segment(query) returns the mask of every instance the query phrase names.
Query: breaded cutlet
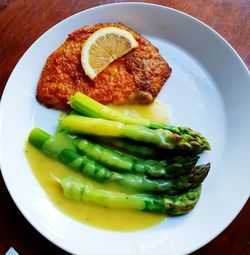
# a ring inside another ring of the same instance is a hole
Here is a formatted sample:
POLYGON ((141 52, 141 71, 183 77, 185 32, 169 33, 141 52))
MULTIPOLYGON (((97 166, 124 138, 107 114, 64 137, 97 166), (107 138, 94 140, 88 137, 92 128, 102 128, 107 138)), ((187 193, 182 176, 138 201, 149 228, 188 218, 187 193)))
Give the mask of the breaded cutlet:
POLYGON ((49 56, 42 71, 37 90, 37 99, 46 106, 62 110, 68 110, 69 106, 67 103, 70 96, 79 91, 104 104, 112 103, 117 104, 146 103, 152 102, 157 95, 171 73, 171 69, 168 64, 159 53, 159 50, 149 41, 129 28, 119 23, 104 23, 89 26, 85 26, 69 34, 65 42, 49 56), (137 41, 139 46, 112 63, 93 80, 86 76, 81 64, 81 51, 82 45, 90 35, 99 29, 108 26, 118 27, 131 32, 137 41))

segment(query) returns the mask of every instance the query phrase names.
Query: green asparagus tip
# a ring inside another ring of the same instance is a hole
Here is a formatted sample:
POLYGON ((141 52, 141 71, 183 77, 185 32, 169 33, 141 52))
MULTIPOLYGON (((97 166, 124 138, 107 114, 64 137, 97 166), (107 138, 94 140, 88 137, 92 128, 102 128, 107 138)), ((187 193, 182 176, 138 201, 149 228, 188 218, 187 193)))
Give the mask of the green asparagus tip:
POLYGON ((184 139, 184 141, 182 145, 184 150, 186 146, 188 150, 189 147, 194 149, 195 151, 199 153, 205 150, 211 150, 211 149, 210 145, 204 136, 200 133, 187 127, 183 126, 178 127, 170 125, 164 125, 163 128, 164 129, 168 130, 175 134, 182 136, 184 139))
MULTIPOLYGON (((198 201, 201 193, 201 185, 193 189, 191 189, 186 193, 183 194, 175 197, 175 201, 174 205, 172 209, 170 209, 168 214, 171 216, 176 216, 184 214, 188 212, 192 209, 194 208, 198 201)), ((170 206, 169 205, 168 203, 168 199, 166 199, 166 207, 170 206)))
POLYGON ((210 169, 210 163, 208 163, 203 165, 197 166, 191 171, 188 178, 189 178, 189 182, 193 184, 194 185, 198 185, 203 182, 206 177, 207 176, 210 169))

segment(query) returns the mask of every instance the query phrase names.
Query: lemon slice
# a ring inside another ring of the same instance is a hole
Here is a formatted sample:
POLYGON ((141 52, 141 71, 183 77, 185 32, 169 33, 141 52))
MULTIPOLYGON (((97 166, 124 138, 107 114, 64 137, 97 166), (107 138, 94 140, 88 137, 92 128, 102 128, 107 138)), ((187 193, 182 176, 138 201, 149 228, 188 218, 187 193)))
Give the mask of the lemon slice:
POLYGON ((107 27, 100 29, 93 33, 84 43, 82 47, 81 58, 81 62, 86 75, 93 79, 111 63, 118 58, 126 54, 134 48, 135 48, 139 45, 131 33, 125 30, 115 27, 107 27))

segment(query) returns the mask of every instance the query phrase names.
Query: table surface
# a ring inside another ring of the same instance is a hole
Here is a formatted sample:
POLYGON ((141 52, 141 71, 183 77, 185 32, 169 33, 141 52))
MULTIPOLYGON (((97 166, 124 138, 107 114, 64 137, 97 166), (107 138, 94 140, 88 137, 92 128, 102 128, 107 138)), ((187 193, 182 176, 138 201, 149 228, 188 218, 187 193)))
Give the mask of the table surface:
MULTIPOLYGON (((0 55, 1 59, 0 64, 0 96, 1 96, 8 78, 19 59, 36 39, 51 27, 65 18, 75 13, 98 5, 116 2, 123 2, 125 1, 77 0, 45 0, 41 1, 31 0, 0 0, 0 55)), ((177 9, 192 15, 206 23, 218 32, 234 47, 248 67, 250 68, 250 0, 198 0, 194 1, 186 0, 179 1, 173 0, 156 1, 143 1, 145 2, 156 3, 177 9)), ((28 222, 19 211, 12 200, 8 192, 1 176, 0 177, 0 199, 1 203, 0 218, 0 254, 4 254, 12 245, 20 254, 68 254, 48 241, 35 230, 28 222)), ((250 201, 248 201, 244 208, 233 222, 227 229, 211 242, 193 254, 250 254, 250 201)))

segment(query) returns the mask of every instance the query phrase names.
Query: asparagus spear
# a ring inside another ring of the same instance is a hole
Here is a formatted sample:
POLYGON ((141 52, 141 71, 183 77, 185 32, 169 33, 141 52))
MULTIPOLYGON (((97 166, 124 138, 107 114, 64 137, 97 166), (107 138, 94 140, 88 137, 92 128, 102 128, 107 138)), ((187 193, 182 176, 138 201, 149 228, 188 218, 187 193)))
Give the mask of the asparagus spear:
POLYGON ((130 124, 142 126, 152 129, 165 129, 170 131, 173 133, 180 135, 184 135, 189 136, 196 140, 200 143, 206 144, 207 149, 210 149, 209 145, 205 138, 198 132, 186 127, 177 127, 163 123, 157 122, 153 122, 149 120, 143 118, 137 117, 132 116, 113 109, 98 102, 84 94, 80 92, 76 92, 73 96, 70 97, 69 103, 71 107, 81 114, 89 117, 100 118, 121 122, 125 124, 130 124))
POLYGON ((154 212, 165 213, 169 215, 179 215, 184 214, 188 212, 193 209, 197 202, 200 196, 201 190, 201 186, 196 187, 198 188, 188 190, 186 193, 180 195, 172 196, 157 196, 146 194, 127 194, 115 192, 108 191, 97 189, 90 184, 84 183, 70 176, 66 176, 60 181, 64 194, 67 198, 82 201, 88 201, 93 202, 97 204, 102 205, 113 208, 128 208, 145 211, 154 212))
POLYGON ((210 164, 203 165, 193 168, 188 175, 176 179, 164 180, 153 180, 141 175, 135 175, 115 172, 106 168, 85 156, 82 156, 69 147, 68 143, 64 147, 64 133, 60 133, 56 134, 56 138, 52 137, 41 129, 36 128, 31 131, 28 139, 30 143, 38 148, 44 153, 57 159, 61 162, 100 182, 114 182, 120 184, 120 185, 129 187, 135 190, 138 190, 146 192, 163 193, 173 195, 171 194, 176 194, 191 188, 197 187, 206 177, 210 168, 210 164), (63 139, 59 139, 61 135, 63 139))
POLYGON ((199 153, 205 150, 209 150, 210 147, 207 141, 197 138, 196 131, 192 137, 192 131, 188 134, 181 134, 183 135, 176 134, 168 130, 162 129, 153 130, 142 126, 126 124, 119 122, 108 120, 101 119, 97 118, 92 118, 76 115, 70 115, 61 120, 60 124, 61 128, 66 130, 70 132, 102 136, 119 137, 123 137, 142 142, 147 143, 151 143, 163 149, 167 149, 172 150, 174 149, 187 151, 195 153, 199 153))
POLYGON ((143 118, 137 117, 136 118, 132 116, 113 109, 98 102, 84 94, 80 92, 76 92, 73 96, 70 97, 69 102, 70 106, 75 110, 81 114, 90 117, 108 119, 106 120, 110 120, 119 121, 128 124, 143 125, 141 126, 150 127, 151 122, 148 120, 143 118))
POLYGON ((194 167, 198 159, 198 155, 190 156, 176 156, 170 161, 159 161, 148 159, 141 159, 131 156, 122 153, 103 146, 96 143, 85 138, 74 139, 77 146, 78 150, 90 158, 105 166, 120 171, 118 170, 135 173, 144 174, 154 177, 170 178, 174 178, 185 174, 194 167))
POLYGON ((145 158, 156 158, 157 154, 157 152, 155 148, 143 145, 141 143, 133 141, 127 139, 123 139, 116 138, 114 139, 109 139, 109 143, 114 146, 127 152, 130 154, 145 158))

